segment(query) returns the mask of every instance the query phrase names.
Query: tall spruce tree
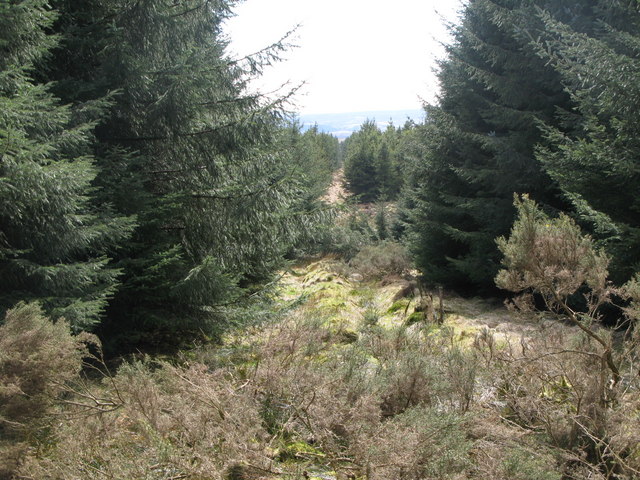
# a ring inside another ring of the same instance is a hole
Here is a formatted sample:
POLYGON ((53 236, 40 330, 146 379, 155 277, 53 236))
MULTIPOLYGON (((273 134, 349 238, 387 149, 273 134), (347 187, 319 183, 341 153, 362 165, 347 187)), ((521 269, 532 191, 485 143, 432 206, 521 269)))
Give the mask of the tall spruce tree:
POLYGON ((137 217, 138 226, 131 241, 124 245, 115 263, 124 270, 123 285, 108 309, 111 329, 126 332, 132 341, 137 341, 132 332, 152 332, 154 342, 162 331, 173 335, 179 330, 204 328, 207 321, 216 319, 216 308, 237 299, 241 288, 268 275, 304 229, 306 217, 294 211, 299 190, 289 167, 289 157, 278 147, 280 108, 286 99, 271 100, 245 92, 248 80, 274 60, 283 47, 280 43, 245 59, 233 60, 225 54, 226 43, 222 31, 224 22, 230 15, 231 0, 189 1, 148 0, 140 3, 121 0, 104 3, 58 0, 53 3, 62 13, 55 28, 64 38, 47 74, 58 81, 60 96, 77 103, 115 91, 115 102, 107 119, 99 126, 97 154, 103 171, 99 178, 105 198, 114 203, 120 212, 137 217))
POLYGON ((540 54, 560 72, 576 106, 575 110, 563 112, 561 128, 546 126, 547 145, 539 150, 538 157, 550 174, 568 196, 585 225, 607 250, 612 259, 610 269, 613 280, 622 283, 640 270, 640 163, 640 18, 640 9, 637 2, 602 2, 594 2, 591 12, 581 12, 584 18, 589 20, 576 28, 560 22, 545 12, 540 13, 546 27, 544 37, 540 38, 540 54))
POLYGON ((410 243, 419 267, 428 282, 450 286, 492 289, 500 258, 494 239, 508 233, 515 214, 512 204, 513 192, 526 193, 544 205, 562 206, 556 187, 535 158, 534 149, 542 138, 538 125, 542 121, 553 124, 557 105, 568 107, 570 101, 555 70, 536 54, 531 38, 544 27, 535 14, 538 8, 550 7, 555 12, 562 12, 566 2, 511 0, 477 0, 468 3, 463 12, 460 25, 453 29, 454 41, 448 48, 448 56, 440 65, 441 92, 438 105, 428 107, 426 125, 421 127, 424 157, 412 165, 406 199, 410 243))
POLYGON ((62 105, 50 92, 49 86, 36 83, 32 77, 34 71, 55 44, 56 38, 47 34, 55 18, 46 1, 17 2, 0 0, 0 310, 4 311, 18 301, 38 300, 53 318, 64 316, 75 329, 89 329, 98 321, 109 297, 114 293, 118 271, 108 265, 108 251, 130 232, 130 221, 112 216, 104 205, 98 206, 92 200, 96 192, 92 185, 97 173, 91 153, 91 134, 97 117, 106 105, 106 101, 98 100, 73 107, 62 105))
POLYGON ((340 158, 340 149, 339 140, 332 135, 320 132, 317 125, 307 129, 303 134, 299 121, 295 119, 286 127, 287 137, 286 147, 292 155, 292 165, 295 169, 294 174, 300 181, 305 193, 307 207, 311 208, 326 191, 332 180, 333 172, 339 168, 340 158))

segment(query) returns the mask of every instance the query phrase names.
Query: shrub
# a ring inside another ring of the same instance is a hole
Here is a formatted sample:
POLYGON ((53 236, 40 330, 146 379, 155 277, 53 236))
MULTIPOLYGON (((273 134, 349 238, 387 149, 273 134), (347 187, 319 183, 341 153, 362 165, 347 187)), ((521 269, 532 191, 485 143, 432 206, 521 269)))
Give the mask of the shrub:
POLYGON ((325 254, 335 254, 341 257, 347 261, 354 257, 358 252, 362 248, 376 238, 376 234, 369 224, 369 220, 367 216, 355 209, 346 214, 335 219, 335 222, 329 225, 324 225, 318 229, 315 239, 315 251, 325 254))
MULTIPOLYGON (((482 351, 488 363, 481 383, 493 386, 485 392, 494 392, 493 404, 499 417, 512 425, 520 425, 522 432, 539 432, 541 440, 561 454, 562 462, 573 471, 568 477, 577 479, 634 478, 638 471, 637 451, 640 444, 640 434, 628 425, 636 421, 640 397, 638 393, 640 385, 636 368, 632 363, 621 370, 626 388, 617 393, 616 402, 602 403, 602 390, 607 387, 598 344, 579 328, 560 324, 549 323, 538 332, 530 332, 518 342, 511 339, 500 345, 486 332, 481 333, 483 342, 476 342, 476 347, 482 351)), ((490 478, 561 478, 549 463, 549 469, 543 468, 543 463, 532 452, 512 451, 512 459, 506 458, 500 469, 503 473, 490 478), (519 468, 528 463, 526 469, 519 468)))
POLYGON ((4 323, 0 328, 0 437, 6 441, 0 444, 0 478, 11 478, 13 471, 20 462, 28 443, 43 441, 56 399, 67 392, 67 383, 76 377, 81 369, 83 358, 87 353, 82 338, 72 336, 68 323, 61 319, 54 323, 44 316, 38 305, 21 303, 7 312, 4 323))
POLYGON ((471 446, 461 426, 461 417, 455 414, 439 412, 437 408, 414 407, 381 424, 369 440, 367 449, 362 452, 362 457, 357 460, 365 466, 366 478, 373 480, 384 480, 393 478, 418 480, 431 479, 461 478, 460 474, 464 472, 469 463, 469 450, 471 446))
POLYGON ((363 314, 363 322, 366 327, 376 326, 382 315, 381 311, 372 303, 368 303, 365 307, 363 314))
POLYGON ((72 336, 68 323, 61 319, 54 323, 44 316, 39 306, 35 304, 20 304, 7 312, 5 322, 0 328, 0 429, 7 431, 22 431, 37 423, 46 415, 56 397, 65 391, 64 385, 78 374, 82 367, 83 356, 87 353, 84 344, 76 337, 72 336))
POLYGON ((515 447, 507 451, 504 459, 501 465, 504 478, 512 480, 560 480, 564 477, 555 468, 555 463, 553 457, 532 452, 520 447, 515 447))
POLYGON ((350 262, 351 268, 369 279, 378 279, 388 275, 401 275, 409 271, 412 267, 411 259, 405 247, 398 243, 394 242, 383 242, 378 244, 365 246, 360 251, 350 262))
POLYGON ((505 268, 497 274, 496 283, 499 287, 520 294, 520 298, 516 301, 517 307, 529 309, 533 302, 532 295, 536 294, 543 299, 548 309, 564 315, 587 335, 589 341, 595 344, 597 348, 590 353, 599 355, 602 361, 601 375, 606 375, 607 369, 612 383, 601 382, 601 402, 606 403, 616 394, 614 388, 619 382, 621 377, 619 360, 615 358, 613 345, 610 336, 595 325, 599 318, 598 311, 602 305, 610 303, 615 291, 607 280, 608 273, 607 268, 609 260, 603 252, 596 249, 591 238, 582 234, 578 226, 565 214, 553 219, 544 214, 532 200, 525 196, 515 200, 518 217, 512 228, 509 239, 501 238, 497 240, 498 246, 504 257, 502 262, 505 268), (584 312, 575 311, 570 304, 570 297, 584 289, 588 292, 584 294, 586 308, 584 312))
POLYGON ((268 468, 269 459, 265 453, 270 437, 261 425, 258 401, 251 395, 241 393, 243 384, 223 369, 212 371, 202 364, 178 367, 145 359, 121 367, 111 383, 112 387, 117 389, 123 402, 119 410, 97 415, 78 415, 71 406, 67 410, 67 420, 56 430, 57 440, 55 449, 28 457, 20 470, 21 478, 67 479, 72 478, 134 478, 144 480, 175 478, 193 478, 206 479, 221 478, 250 464, 258 468, 268 468))

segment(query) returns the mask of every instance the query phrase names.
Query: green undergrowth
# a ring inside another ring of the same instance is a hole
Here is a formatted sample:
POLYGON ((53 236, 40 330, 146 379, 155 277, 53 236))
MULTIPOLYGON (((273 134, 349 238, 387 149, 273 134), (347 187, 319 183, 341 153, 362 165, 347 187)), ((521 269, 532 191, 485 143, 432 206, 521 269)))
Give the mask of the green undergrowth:
POLYGON ((314 262, 307 266, 293 268, 283 280, 280 292, 281 301, 292 302, 304 299, 304 309, 313 311, 313 315, 325 318, 332 327, 355 330, 363 321, 367 324, 374 323, 390 327, 401 323, 404 319, 404 309, 409 300, 399 301, 404 305, 402 309, 391 309, 392 298, 399 288, 397 283, 381 287, 377 281, 353 281, 345 272, 346 266, 335 260, 329 259, 314 262), (375 311, 376 321, 371 320, 375 311))
MULTIPOLYGON (((286 480, 290 479, 357 480, 504 479, 607 479, 601 468, 592 467, 588 455, 597 447, 576 429, 575 415, 583 422, 593 422, 584 408, 592 378, 591 356, 569 354, 584 340, 557 330, 514 342, 470 321, 491 314, 491 309, 472 302, 457 312, 456 301, 445 300, 445 320, 442 326, 428 321, 422 298, 394 298, 405 280, 357 281, 335 259, 326 259, 295 267, 282 278, 274 315, 261 323, 228 332, 220 344, 197 347, 169 360, 145 357, 124 364, 99 382, 66 379, 67 387, 38 419, 38 426, 48 417, 46 435, 17 438, 11 445, 0 442, 3 458, 20 458, 11 464, 16 478, 68 479, 136 478, 146 480, 198 479, 286 480)), ((599 416, 610 433, 632 469, 638 466, 637 432, 621 419, 634 417, 640 409, 640 394, 629 384, 637 399, 619 403, 615 415, 599 416)))

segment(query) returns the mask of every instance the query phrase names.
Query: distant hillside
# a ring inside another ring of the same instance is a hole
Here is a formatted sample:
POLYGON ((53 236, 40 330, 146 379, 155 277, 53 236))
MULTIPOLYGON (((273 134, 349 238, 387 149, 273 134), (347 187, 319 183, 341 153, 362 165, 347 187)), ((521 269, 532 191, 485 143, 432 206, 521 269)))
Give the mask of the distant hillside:
POLYGON ((391 120, 395 126, 402 126, 409 118, 417 123, 424 121, 425 111, 416 109, 411 110, 373 111, 344 113, 328 114, 309 114, 300 116, 300 120, 305 130, 317 124, 320 131, 329 133, 341 139, 345 138, 355 131, 368 119, 375 120, 379 127, 384 130, 391 120))

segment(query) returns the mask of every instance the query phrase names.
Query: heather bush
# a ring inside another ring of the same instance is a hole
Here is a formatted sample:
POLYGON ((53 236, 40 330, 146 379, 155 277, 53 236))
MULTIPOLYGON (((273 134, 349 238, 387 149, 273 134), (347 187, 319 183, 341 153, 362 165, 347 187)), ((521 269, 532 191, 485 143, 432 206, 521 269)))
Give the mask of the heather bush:
POLYGON ((539 454, 538 452, 533 452, 522 447, 512 447, 505 452, 504 458, 501 463, 500 467, 501 478, 512 480, 562 480, 562 475, 557 469, 555 463, 555 459, 550 455, 539 454))
POLYGON ((520 295, 513 302, 514 310, 521 312, 532 312, 536 298, 544 301, 547 310, 570 323, 571 329, 565 325, 549 326, 515 346, 511 343, 496 352, 490 341, 476 342, 485 351, 484 358, 495 358, 493 366, 500 380, 496 387, 507 418, 524 428, 544 431, 549 444, 562 450, 572 464, 578 464, 572 478, 632 478, 640 473, 637 468, 638 436, 629 435, 625 423, 631 405, 636 405, 639 386, 637 371, 638 337, 629 327, 637 320, 637 284, 634 280, 621 288, 614 287, 608 280, 608 259, 568 216, 562 214, 557 218, 550 218, 529 197, 515 198, 518 216, 508 239, 498 238, 498 246, 504 256, 503 266, 496 279, 497 285, 520 295), (613 304, 621 299, 630 301, 618 320, 618 332, 602 326, 600 312, 603 305, 613 304), (576 309, 573 297, 582 295, 583 305, 576 309))
POLYGON ((394 242, 382 242, 377 244, 364 246, 350 262, 350 267, 368 279, 378 279, 390 275, 401 275, 408 272, 412 267, 412 263, 409 255, 407 251, 401 244, 394 242))
POLYGON ((243 392, 243 384, 225 369, 211 371, 201 364, 180 367, 147 361, 124 364, 112 381, 123 402, 119 410, 107 413, 78 417, 71 408, 67 410, 67 422, 57 431, 58 443, 55 449, 43 456, 37 455, 27 459, 20 472, 24 477, 57 479, 78 478, 126 478, 149 479, 184 478, 221 478, 239 465, 258 470, 268 468, 270 460, 266 449, 269 445, 269 437, 260 420, 259 406, 254 397, 243 392))
MULTIPOLYGON (((636 421, 640 395, 640 384, 635 366, 624 363, 621 371, 625 388, 619 392, 614 403, 601 403, 602 383, 607 381, 602 369, 602 360, 598 348, 581 329, 564 325, 551 325, 547 323, 541 330, 519 340, 511 339, 498 345, 497 340, 487 341, 488 333, 484 333, 484 341, 475 344, 488 363, 479 380, 486 387, 485 400, 494 407, 499 420, 535 438, 540 445, 545 445, 557 454, 556 463, 563 464, 569 478, 582 479, 618 478, 623 479, 635 478, 639 470, 637 451, 640 446, 640 436, 635 428, 629 426, 636 421)), ((536 472, 535 465, 543 465, 531 453, 521 454, 519 459, 505 460, 500 469, 513 470, 528 457, 532 472, 536 472)), ((530 475, 521 471, 516 476, 504 474, 504 478, 563 478, 553 469, 547 473, 541 472, 530 475)))
POLYGON ((69 391, 69 382, 77 377, 82 367, 83 357, 88 353, 83 340, 91 337, 73 337, 68 323, 61 319, 54 323, 45 317, 38 305, 21 303, 7 312, 4 322, 0 327, 0 440, 0 478, 10 478, 25 452, 28 445, 37 445, 48 441, 47 434, 53 417, 56 401, 69 391))
POLYGON ((547 321, 538 333, 531 330, 521 340, 512 335, 497 337, 488 328, 479 332, 475 342, 446 324, 390 325, 384 314, 374 323, 373 287, 354 289, 361 298, 355 318, 319 313, 317 297, 284 313, 279 322, 267 322, 227 334, 224 345, 209 345, 169 362, 145 358, 123 363, 115 375, 87 386, 86 390, 70 389, 58 406, 60 422, 50 425, 52 442, 44 448, 26 450, 5 449, 7 459, 17 458, 19 478, 57 479, 83 478, 192 479, 360 478, 364 480, 403 479, 407 480, 485 478, 501 480, 633 479, 640 463, 638 431, 634 426, 640 406, 637 370, 622 361, 620 384, 625 386, 613 403, 601 404, 600 348, 580 328, 547 321), (87 409, 82 399, 112 399, 110 409, 87 409))
POLYGON ((383 422, 376 423, 374 428, 351 443, 347 451, 352 457, 358 476, 372 480, 399 479, 414 480, 462 478, 470 465, 470 449, 472 444, 466 436, 462 423, 463 418, 457 415, 440 412, 436 408, 422 407, 414 407, 383 422))
MULTIPOLYGON (((442 380, 454 376, 459 366, 442 357, 450 344, 449 333, 429 336, 426 331, 401 327, 387 329, 371 326, 360 333, 357 340, 348 344, 339 343, 328 324, 316 321, 304 316, 295 316, 269 330, 256 356, 256 366, 251 375, 263 404, 262 414, 271 434, 280 436, 282 443, 296 439, 312 446, 322 452, 322 459, 335 471, 367 478, 447 478, 464 470, 467 464, 466 456, 470 445, 460 425, 460 394, 456 386, 452 389, 442 380)), ((298 456, 311 458, 314 454, 301 452, 298 456)))

